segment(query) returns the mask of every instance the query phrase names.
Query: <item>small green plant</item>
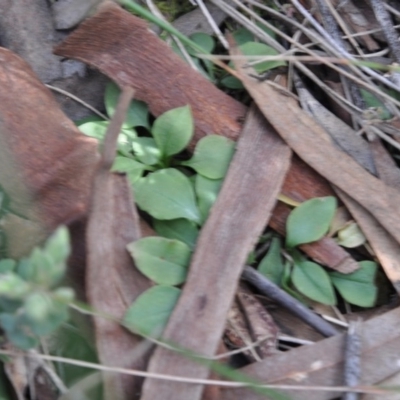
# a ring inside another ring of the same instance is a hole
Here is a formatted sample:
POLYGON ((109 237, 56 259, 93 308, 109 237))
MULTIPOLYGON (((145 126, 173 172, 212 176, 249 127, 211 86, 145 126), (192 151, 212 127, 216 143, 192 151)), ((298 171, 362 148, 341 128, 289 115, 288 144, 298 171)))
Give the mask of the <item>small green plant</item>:
POLYGON ((17 261, 10 259, 4 259, 0 261, 0 326, 11 343, 23 349, 35 347, 38 343, 40 337, 52 333, 64 322, 68 319, 68 307, 74 296, 73 291, 68 287, 57 287, 64 275, 66 267, 66 261, 70 251, 68 230, 62 226, 48 239, 43 248, 35 248, 29 257, 17 261))
MULTIPOLYGON (((268 278, 292 294, 296 296, 296 292, 292 288, 291 284, 301 295, 318 302, 329 305, 335 305, 337 301, 334 287, 347 302, 361 307, 372 307, 376 301, 377 289, 374 283, 377 267, 376 263, 371 261, 359 261, 360 268, 352 274, 343 274, 336 272, 327 272, 323 267, 316 263, 309 261, 295 248, 299 245, 313 242, 319 240, 327 234, 336 210, 336 199, 331 197, 315 198, 304 202, 293 210, 287 219, 286 228, 286 251, 291 257, 284 265, 281 258, 282 245, 279 238, 273 238, 268 252, 259 265, 259 271, 268 278)), ((356 240, 360 236, 356 233, 356 240)))
MULTIPOLYGON (((184 152, 191 140, 194 132, 194 125, 190 107, 184 106, 170 110, 161 115, 150 126, 148 110, 141 102, 133 101, 118 141, 118 154, 111 170, 125 173, 133 189, 136 205, 152 218, 152 225, 161 237, 144 238, 128 245, 128 250, 134 259, 139 270, 157 284, 139 297, 127 311, 124 321, 125 325, 135 331, 155 336, 161 332, 169 314, 179 297, 180 289, 175 287, 185 281, 190 258, 200 229, 217 197, 235 149, 234 142, 222 136, 210 135, 203 138, 198 142, 190 159, 184 152)), ((82 132, 98 139, 101 143, 104 137, 108 122, 97 118, 83 121, 78 125, 82 132)), ((106 110, 110 116, 114 112, 119 90, 115 84, 109 83, 105 96, 106 110)))

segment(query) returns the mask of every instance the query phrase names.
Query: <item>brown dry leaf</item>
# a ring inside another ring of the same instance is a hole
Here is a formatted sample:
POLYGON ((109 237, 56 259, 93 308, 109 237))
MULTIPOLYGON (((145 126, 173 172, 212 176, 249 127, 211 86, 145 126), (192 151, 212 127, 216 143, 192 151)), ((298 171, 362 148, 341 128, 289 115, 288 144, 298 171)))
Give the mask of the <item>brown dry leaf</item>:
MULTIPOLYGON (((246 74, 255 72, 247 68, 243 70, 246 60, 236 60, 235 65, 243 83, 267 119, 296 153, 315 170, 350 196, 370 212, 400 244, 400 193, 368 173, 354 161, 351 157, 337 149, 332 144, 325 140, 326 133, 314 120, 301 110, 295 101, 272 87, 266 82, 262 83, 246 74)), ((239 55, 238 48, 232 48, 232 54, 239 55)))
POLYGON ((273 319, 266 309, 261 303, 259 299, 248 289, 242 285, 238 292, 237 297, 240 307, 243 311, 245 317, 252 342, 256 342, 260 341, 260 344, 256 347, 262 359, 277 352, 278 329, 273 319))
POLYGON ((55 54, 80 60, 97 68, 112 79, 122 87, 127 85, 135 88, 135 97, 147 103, 152 114, 157 116, 173 108, 190 104, 196 124, 195 141, 206 135, 213 133, 220 134, 233 139, 237 138, 241 125, 240 121, 245 115, 247 108, 218 89, 204 77, 184 62, 160 39, 149 30, 146 22, 122 9, 115 4, 106 3, 95 16, 85 21, 60 45, 55 48, 55 54))
POLYGON ((352 33, 364 33, 363 35, 357 36, 356 40, 360 42, 371 52, 377 51, 379 48, 378 44, 370 34, 365 34, 364 32, 378 28, 379 26, 368 3, 369 2, 361 1, 361 7, 360 5, 360 1, 356 1, 348 0, 344 2, 339 0, 333 0, 332 3, 346 23, 352 33))
POLYGON ((251 362, 260 361, 271 354, 276 353, 277 343, 278 329, 274 321, 260 301, 243 283, 239 288, 235 301, 231 307, 228 316, 225 332, 225 336, 234 350, 249 347, 242 352, 251 362))
MULTIPOLYGON (((255 244, 267 222, 289 166, 291 152, 254 107, 249 113, 233 159, 219 195, 201 232, 191 263, 188 278, 180 298, 171 316, 163 335, 164 339, 206 357, 214 355, 225 326, 225 322, 229 308, 233 300, 237 284, 248 254, 255 244)), ((149 363, 149 372, 166 373, 178 376, 205 378, 209 375, 207 366, 197 363, 178 353, 158 346, 149 363)), ((163 381, 147 379, 143 387, 142 400, 166 400, 201 399, 202 385, 180 384, 173 384, 163 381)))
POLYGON ((303 109, 328 133, 327 137, 339 148, 349 155, 369 172, 376 175, 376 170, 368 143, 349 126, 321 104, 307 89, 299 76, 295 75, 295 83, 298 96, 303 109))
MULTIPOLYGON (((314 386, 341 386, 342 378, 345 335, 342 334, 331 338, 323 340, 309 346, 303 346, 284 353, 272 356, 258 363, 253 364, 238 370, 263 383, 314 386)), ((372 385, 400 371, 400 366, 398 362, 400 355, 400 333, 398 328, 400 324, 400 307, 379 317, 367 321, 361 324, 362 353, 361 358, 362 371, 360 385, 372 385), (381 328, 385 327, 384 336, 381 328)), ((301 391, 292 390, 284 392, 293 400, 325 400, 337 398, 338 392, 314 391, 309 390, 301 391)), ((238 389, 222 389, 221 400, 261 400, 266 398, 249 389, 242 388, 238 389)))
POLYGON ((40 223, 45 230, 51 230, 61 223, 68 223, 83 215, 86 211, 91 179, 98 159, 96 140, 83 136, 72 122, 61 111, 48 89, 41 84, 26 62, 8 50, 0 48, 0 83, 2 89, 0 93, 0 152, 1 157, 0 182, 3 188, 12 199, 12 209, 40 223))
MULTIPOLYGON (((125 116, 132 94, 124 90, 114 117, 109 127, 104 145, 104 154, 95 176, 87 232, 87 254, 86 285, 87 295, 91 305, 95 310, 106 316, 96 316, 94 320, 97 349, 100 361, 105 365, 140 369, 144 368, 146 360, 136 349, 141 339, 126 331, 117 321, 121 320, 129 305, 142 293, 150 287, 150 282, 135 268, 126 248, 127 244, 141 237, 139 221, 126 177, 109 172, 116 146, 116 140, 125 116)), ((116 374, 105 374, 104 388, 105 398, 122 400, 136 398, 142 380, 132 376, 116 374)))
MULTIPOLYGON (((392 283, 397 292, 400 293, 400 248, 399 244, 382 226, 371 214, 349 196, 342 191, 337 190, 338 194, 355 219, 362 230, 375 253, 385 272, 387 277, 392 283)), ((371 148, 377 170, 379 175, 384 182, 394 188, 399 188, 400 178, 399 170, 392 159, 379 141, 375 141, 371 143, 371 148)), ((396 201, 389 198, 389 202, 396 201)))

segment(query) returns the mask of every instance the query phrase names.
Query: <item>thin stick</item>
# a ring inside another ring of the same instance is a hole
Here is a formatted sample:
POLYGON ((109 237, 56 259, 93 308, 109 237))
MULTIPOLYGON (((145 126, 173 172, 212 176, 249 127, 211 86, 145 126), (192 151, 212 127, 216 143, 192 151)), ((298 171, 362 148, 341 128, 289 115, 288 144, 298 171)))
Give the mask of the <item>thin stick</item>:
MULTIPOLYGON (((355 387, 358 385, 361 373, 360 361, 361 353, 361 341, 358 322, 351 322, 347 333, 345 350, 344 365, 344 384, 350 387, 355 387)), ((347 392, 342 395, 342 400, 357 400, 359 397, 357 393, 351 392, 347 392)))
POLYGON ((250 283, 258 289, 262 293, 278 303, 303 320, 303 321, 311 326, 321 334, 327 337, 337 335, 339 332, 331 325, 309 309, 300 302, 281 289, 258 272, 253 268, 246 266, 242 274, 242 279, 250 283))
POLYGON ((126 113, 132 99, 134 93, 133 89, 129 87, 125 87, 121 93, 115 113, 108 127, 105 138, 101 163, 101 167, 108 169, 111 168, 113 162, 115 157, 117 145, 117 140, 126 116, 126 113))

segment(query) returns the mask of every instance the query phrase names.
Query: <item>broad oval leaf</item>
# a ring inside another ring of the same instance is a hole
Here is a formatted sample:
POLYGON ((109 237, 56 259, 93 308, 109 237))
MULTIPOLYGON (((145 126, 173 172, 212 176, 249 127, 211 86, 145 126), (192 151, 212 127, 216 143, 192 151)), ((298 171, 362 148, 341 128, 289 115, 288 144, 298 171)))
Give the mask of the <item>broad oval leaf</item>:
POLYGON ((316 241, 322 238, 328 231, 336 209, 336 198, 331 196, 327 197, 315 198, 306 201, 292 211, 289 216, 286 223, 286 246, 290 248, 302 244, 316 241))
POLYGON ((157 146, 154 139, 149 137, 138 137, 132 140, 132 148, 135 154, 135 158, 144 164, 148 165, 152 165, 156 164, 160 161, 161 155, 160 149, 157 146))
POLYGON ((334 285, 342 297, 349 303, 362 307, 372 307, 375 303, 377 295, 377 288, 374 282, 377 269, 377 263, 370 261, 359 261, 360 268, 355 272, 348 274, 342 274, 335 272, 329 274, 334 285))
POLYGON ((203 222, 207 219, 209 212, 216 200, 222 185, 223 181, 222 179, 217 179, 215 180, 209 179, 201 175, 197 174, 195 178, 195 189, 198 201, 198 205, 200 210, 203 222))
POLYGON ((221 80, 221 84, 225 87, 229 89, 244 89, 244 87, 240 80, 233 76, 226 76, 221 80))
POLYGON ((186 278, 191 254, 190 248, 184 243, 178 240, 159 237, 147 237, 138 240, 127 245, 127 248, 134 260, 137 268, 146 276, 156 283, 163 285, 178 285, 184 282, 186 278))
POLYGON ((143 164, 137 161, 132 158, 123 156, 116 156, 111 170, 117 172, 121 172, 125 173, 130 172, 136 170, 140 170, 142 171, 144 169, 143 164))
POLYGON ((282 279, 284 266, 283 266, 281 254, 281 246, 280 239, 276 237, 273 237, 268 252, 263 258, 260 262, 258 267, 258 271, 270 280, 276 284, 280 286, 282 279))
POLYGON ((224 177, 227 171, 235 149, 235 143, 229 139, 218 135, 208 135, 199 141, 196 146, 193 157, 189 160, 181 163, 183 165, 188 166, 194 169, 198 173, 210 179, 220 179, 224 177))
POLYGON ((132 331, 148 336, 157 337, 161 335, 176 304, 179 298, 181 291, 177 288, 169 286, 161 286, 157 285, 149 289, 140 295, 128 309, 124 317, 123 322, 126 327, 132 331))
POLYGON ((295 263, 291 277, 293 284, 300 293, 311 299, 326 305, 336 305, 336 298, 331 281, 327 272, 319 265, 315 263, 307 261, 302 261, 304 262, 295 263))
POLYGON ((121 156, 117 156, 115 159, 111 170, 117 172, 126 173, 129 181, 133 183, 139 179, 142 176, 143 172, 146 168, 144 165, 135 160, 130 157, 121 156))
POLYGON ((168 111, 158 117, 153 124, 151 132, 159 149, 161 150, 162 154, 168 157, 178 153, 185 149, 189 143, 193 135, 194 129, 194 125, 190 107, 189 105, 177 108, 168 111))
MULTIPOLYGON (((87 122, 83 124, 78 127, 81 132, 86 135, 97 139, 101 144, 103 141, 110 121, 95 121, 93 122, 87 122)), ((122 129, 119 135, 117 140, 118 150, 127 155, 131 151, 132 141, 137 136, 135 131, 132 129, 122 129)))
POLYGON ((170 168, 156 171, 137 181, 133 184, 136 202, 141 209, 147 212, 156 219, 167 220, 181 218, 185 218, 195 222, 200 222, 200 213, 197 207, 195 199, 194 191, 189 179, 182 173, 175 169, 170 168))
POLYGON ((179 218, 181 219, 169 220, 160 220, 154 219, 153 226, 157 233, 161 236, 171 239, 175 239, 183 242, 190 247, 190 249, 194 250, 199 232, 198 228, 193 222, 186 219, 179 218))
MULTIPOLYGON (((198 45, 203 48, 205 53, 212 53, 215 47, 215 42, 214 38, 210 35, 202 32, 197 32, 190 35, 190 39, 198 45)), ((188 51, 191 55, 195 55, 199 52, 197 51, 192 49, 192 47, 188 47, 188 51)))
MULTIPOLYGON (((143 102, 138 100, 133 99, 131 102, 126 114, 125 122, 122 127, 129 128, 140 126, 144 127, 148 129, 150 128, 148 120, 149 113, 147 105, 143 102)), ((114 115, 117 104, 120 97, 121 92, 118 86, 113 82, 109 82, 106 87, 104 101, 107 113, 110 118, 114 115)))
MULTIPOLYGON (((239 47, 243 55, 248 56, 269 56, 280 55, 277 51, 271 47, 263 43, 257 42, 247 42, 239 47)), ((283 61, 278 60, 276 61, 266 61, 258 63, 253 66, 257 73, 261 73, 274 68, 281 66, 285 66, 287 64, 283 61)))
MULTIPOLYGON (((239 46, 241 53, 245 56, 259 56, 260 58, 263 56, 274 56, 279 54, 276 50, 269 46, 263 43, 251 41, 246 40, 250 37, 243 33, 243 39, 241 36, 240 40, 244 43, 239 46)), ((281 66, 285 66, 286 64, 284 61, 276 60, 272 61, 267 61, 259 62, 253 65, 255 71, 260 74, 264 72, 281 66)), ((221 82, 224 86, 229 88, 236 89, 240 89, 244 87, 237 78, 233 77, 225 77, 221 82)), ((254 62, 254 59, 250 59, 249 62, 254 62)), ((232 62, 228 65, 232 66, 232 62)))

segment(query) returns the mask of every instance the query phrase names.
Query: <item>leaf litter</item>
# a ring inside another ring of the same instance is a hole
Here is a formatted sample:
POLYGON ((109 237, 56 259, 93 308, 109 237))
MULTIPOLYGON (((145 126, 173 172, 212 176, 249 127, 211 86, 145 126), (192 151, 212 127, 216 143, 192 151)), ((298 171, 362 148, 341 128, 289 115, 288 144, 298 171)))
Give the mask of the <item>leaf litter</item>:
MULTIPOLYGON (((240 125, 247 108, 217 89, 212 83, 192 72, 164 43, 148 32, 145 23, 113 5, 106 5, 93 17, 82 23, 56 51, 60 55, 79 59, 104 72, 122 87, 135 87, 137 98, 146 102, 155 117, 173 108, 188 104, 193 109, 195 133, 189 147, 193 149, 197 141, 212 132, 240 141, 219 196, 195 246, 188 279, 164 332, 163 339, 211 358, 215 353, 246 257, 267 223, 283 234, 290 207, 275 201, 279 192, 297 201, 337 194, 361 229, 395 289, 399 290, 398 248, 400 235, 396 221, 398 217, 397 169, 385 148, 376 143, 376 137, 383 138, 395 147, 396 136, 387 137, 396 130, 395 121, 377 119, 382 113, 379 108, 368 114, 353 82, 341 82, 354 97, 353 103, 321 82, 331 99, 344 103, 344 119, 353 123, 352 133, 306 92, 302 100, 316 119, 308 117, 287 93, 256 78, 257 74, 242 59, 233 60, 239 77, 266 119, 252 106, 246 124, 256 124, 257 136, 253 136, 240 125), (330 138, 326 132, 338 130, 353 135, 361 125, 361 132, 375 138, 375 144, 355 138, 330 138), (149 45, 141 51, 126 51, 144 42, 149 45), (292 157, 289 146, 306 164, 292 157), (79 38, 87 38, 91 33, 90 46, 79 38), (164 76, 174 76, 172 86, 164 76), (373 176, 358 164, 379 177, 373 176)), ((127 243, 137 240, 142 236, 139 225, 154 235, 138 217, 126 179, 100 168, 94 184, 87 236, 87 295, 96 309, 120 319, 131 302, 150 287, 150 282, 135 269, 125 249, 127 243)), ((41 128, 27 138, 27 154, 2 131, 4 159, 11 154, 25 183, 17 187, 24 206, 33 203, 31 215, 40 214, 39 221, 46 221, 45 232, 60 223, 77 221, 86 213, 92 178, 98 163, 94 143, 78 135, 75 140, 89 143, 76 158, 87 162, 87 176, 69 169, 74 163, 67 157, 65 175, 56 168, 48 180, 41 181, 40 168, 32 167, 33 160, 41 160, 49 166, 64 147, 47 133, 31 114, 21 113, 20 120, 41 128), (52 147, 42 149, 36 143, 41 134, 52 147), (51 192, 52 180, 59 180, 58 191, 51 192), (69 210, 80 199, 80 204, 64 216, 59 210, 69 210), (67 208, 57 208, 64 198, 67 208), (83 182, 74 186, 76 175, 83 182)), ((300 383, 310 387, 309 391, 288 391, 292 399, 326 399, 336 397, 338 393, 312 390, 311 386, 341 386, 344 334, 270 356, 239 369, 266 383, 300 383)), ((398 308, 361 324, 361 384, 373 385, 396 373, 398 369, 398 308)), ((134 349, 139 339, 123 330, 117 323, 96 317, 95 330, 100 361, 108 365, 124 365, 124 359, 137 363, 137 368, 144 369, 148 355, 130 359, 129 350, 134 349)), ((207 378, 209 367, 159 345, 150 359, 148 371, 207 378)), ((313 259, 329 267, 356 274, 357 262, 331 238, 325 237, 320 240, 302 245, 301 249, 313 259)), ((393 89, 397 87, 383 75, 378 75, 367 66, 358 67, 350 64, 341 71, 347 79, 353 73, 367 84, 375 95, 379 94, 386 115, 397 115, 397 100, 379 89, 375 82, 393 89)), ((375 15, 356 2, 332 3, 336 7, 347 7, 346 22, 357 32, 389 18, 378 0, 371 2, 375 15), (347 16, 358 14, 357 22, 347 16)), ((141 398, 201 398, 202 386, 186 384, 173 385, 160 381, 146 379, 141 398)), ((141 381, 115 376, 106 384, 106 392, 126 398, 141 381)), ((329 7, 319 1, 315 1, 317 19, 336 40, 336 33, 329 7)), ((250 389, 223 389, 218 398, 264 398, 250 389)), ((378 45, 372 33, 349 40, 359 53, 362 45, 374 52, 378 45)), ((307 19, 310 15, 298 1, 287 9, 288 16, 300 13, 307 19)), ((326 53, 335 56, 341 54, 330 40, 320 44, 326 53)), ((393 53, 397 54, 389 26, 383 33, 393 53)), ((36 96, 42 89, 29 77, 27 85, 36 96)), ((40 117, 58 106, 50 103, 36 114, 40 117)), ((18 61, 13 61, 15 71, 32 72, 18 61)), ((322 82, 311 67, 307 79, 322 82)), ((253 5, 274 15, 272 9, 249 0, 253 5)), ((295 60, 294 65, 305 75, 305 65, 295 60)), ((73 144, 76 129, 72 127, 67 135, 73 144)), ((253 35, 265 41, 264 33, 254 29, 253 35)), ((220 6, 232 17, 236 8, 220 6)), ((18 128, 10 122, 5 128, 14 133, 18 128)), ((56 132, 62 118, 55 112, 56 132)), ((23 81, 18 77, 9 92, 23 81)), ((6 182, 9 171, 1 176, 1 183, 6 182)), ((16 110, 12 102, 3 109, 16 110)), ((297 84, 299 96, 303 89, 297 84)), ((391 72, 395 82, 397 72, 391 72)), ((12 184, 7 190, 16 190, 12 184)))

